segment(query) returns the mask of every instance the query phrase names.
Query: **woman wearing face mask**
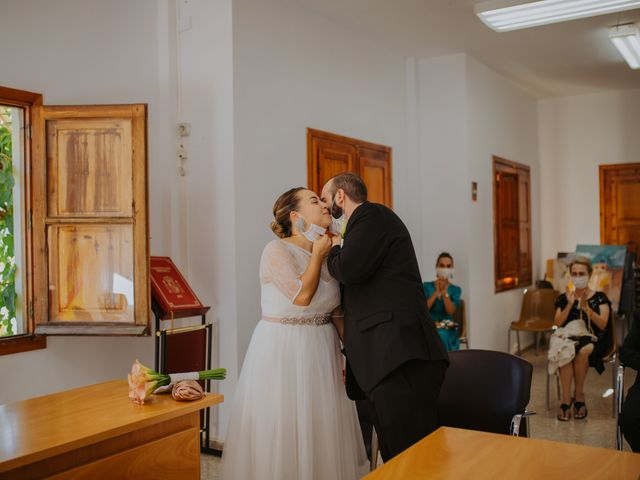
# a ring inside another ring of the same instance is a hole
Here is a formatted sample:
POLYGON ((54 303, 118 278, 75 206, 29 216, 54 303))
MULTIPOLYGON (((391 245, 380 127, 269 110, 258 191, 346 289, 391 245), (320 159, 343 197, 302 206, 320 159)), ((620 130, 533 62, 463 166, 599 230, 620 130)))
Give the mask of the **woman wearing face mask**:
POLYGON ((339 313, 340 295, 338 284, 327 271, 326 257, 331 247, 331 239, 325 232, 332 222, 328 209, 313 192, 303 188, 294 188, 281 195, 275 203, 271 228, 278 237, 266 246, 261 257, 260 272, 262 317, 255 329, 245 357, 230 416, 222 463, 223 479, 234 480, 358 479, 367 472, 367 458, 354 403, 347 398, 342 379, 342 357, 338 333, 342 328, 342 320, 339 313))
POLYGON ((437 329, 441 339, 447 351, 459 350, 459 326, 452 320, 452 316, 460 304, 461 294, 461 288, 449 282, 453 277, 453 258, 449 253, 443 252, 438 256, 436 264, 436 280, 423 283, 423 287, 427 300, 427 304, 431 317, 436 324, 437 329))
POLYGON ((584 386, 587 371, 591 364, 600 374, 604 369, 602 359, 607 343, 604 338, 611 310, 610 301, 603 292, 595 292, 588 287, 589 278, 592 273, 592 264, 587 258, 578 257, 569 265, 571 279, 566 292, 560 295, 556 301, 556 312, 554 322, 557 327, 550 340, 549 359, 549 373, 553 374, 559 367, 562 389, 562 400, 557 417, 561 421, 568 421, 571 416, 571 408, 573 404, 573 415, 575 419, 583 419, 589 414, 585 403, 584 386), (571 395, 572 382, 574 386, 574 391, 571 395))

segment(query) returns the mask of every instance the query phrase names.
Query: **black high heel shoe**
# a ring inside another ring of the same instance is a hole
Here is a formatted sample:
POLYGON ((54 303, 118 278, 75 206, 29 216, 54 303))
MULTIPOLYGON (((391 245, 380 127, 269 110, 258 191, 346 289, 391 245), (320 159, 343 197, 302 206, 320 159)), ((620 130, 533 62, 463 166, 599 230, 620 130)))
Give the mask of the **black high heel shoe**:
POLYGON ((560 421, 566 422, 570 420, 571 416, 571 406, 573 403, 573 399, 569 404, 563 403, 560 406, 562 413, 557 415, 557 419, 560 421))
POLYGON ((576 401, 574 404, 574 417, 576 420, 580 420, 586 418, 588 414, 588 410, 586 406, 585 402, 576 401), (583 408, 584 408, 584 412, 581 416, 579 412, 583 408))

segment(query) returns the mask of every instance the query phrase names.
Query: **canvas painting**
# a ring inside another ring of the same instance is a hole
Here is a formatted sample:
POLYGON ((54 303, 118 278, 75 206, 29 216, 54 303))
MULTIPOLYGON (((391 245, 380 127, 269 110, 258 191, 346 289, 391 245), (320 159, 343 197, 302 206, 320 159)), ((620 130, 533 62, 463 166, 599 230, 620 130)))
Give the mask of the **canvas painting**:
POLYGON ((600 291, 606 294, 612 304, 613 311, 618 312, 620 299, 626 254, 626 246, 610 245, 578 245, 576 248, 576 254, 587 257, 591 260, 593 267, 593 272, 589 282, 589 288, 595 291, 600 291))

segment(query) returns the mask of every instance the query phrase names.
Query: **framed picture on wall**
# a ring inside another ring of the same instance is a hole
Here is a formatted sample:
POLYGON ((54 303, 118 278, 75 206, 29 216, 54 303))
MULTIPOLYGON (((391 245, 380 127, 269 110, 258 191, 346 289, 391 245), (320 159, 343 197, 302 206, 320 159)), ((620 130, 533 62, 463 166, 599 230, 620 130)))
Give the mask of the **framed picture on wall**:
POLYGON ((576 248, 576 254, 589 258, 592 262, 593 270, 589 283, 589 289, 596 291, 600 291, 606 294, 612 304, 613 311, 618 312, 623 279, 624 269, 627 247, 622 245, 578 245, 576 248))

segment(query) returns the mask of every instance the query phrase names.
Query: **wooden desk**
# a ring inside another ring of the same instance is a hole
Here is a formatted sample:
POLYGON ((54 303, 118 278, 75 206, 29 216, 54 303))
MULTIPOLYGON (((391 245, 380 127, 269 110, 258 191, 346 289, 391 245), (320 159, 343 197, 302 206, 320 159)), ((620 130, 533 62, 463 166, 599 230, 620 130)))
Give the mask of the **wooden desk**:
POLYGON ((614 479, 618 480, 629 479, 637 480, 640 476, 640 454, 534 439, 523 438, 454 428, 442 427, 366 476, 365 480, 464 479, 545 479, 568 479, 593 480, 614 479))
POLYGON ((192 402, 176 402, 168 395, 154 395, 142 406, 134 404, 128 397, 128 386, 126 380, 116 380, 0 406, 0 479, 103 479, 198 479, 200 475, 199 410, 224 401, 221 394, 207 394, 205 398, 192 402))

